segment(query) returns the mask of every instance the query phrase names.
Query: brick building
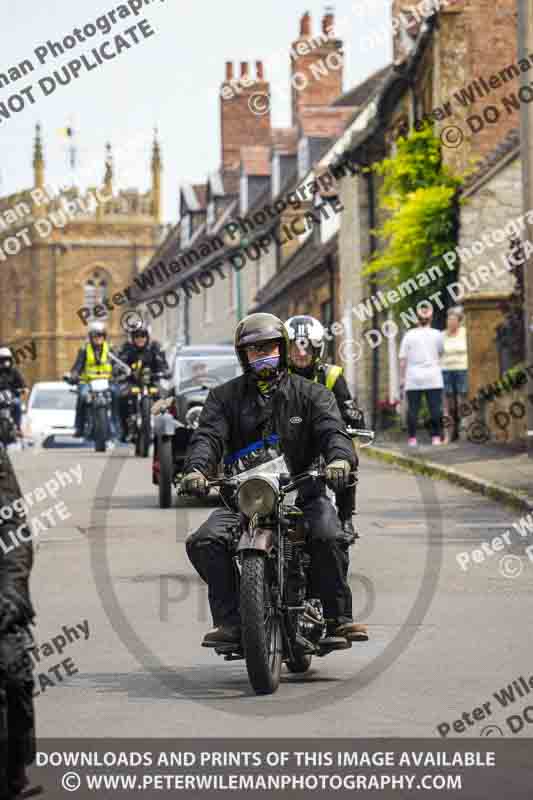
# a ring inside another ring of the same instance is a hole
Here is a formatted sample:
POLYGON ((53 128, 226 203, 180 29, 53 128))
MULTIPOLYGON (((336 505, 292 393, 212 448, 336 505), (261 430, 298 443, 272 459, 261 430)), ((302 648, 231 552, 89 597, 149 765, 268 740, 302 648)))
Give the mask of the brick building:
MULTIPOLYGON (((57 379, 71 367, 78 349, 86 339, 86 327, 76 312, 82 307, 92 308, 106 300, 118 305, 118 296, 142 270, 156 247, 161 231, 161 158, 158 141, 154 139, 151 165, 152 188, 143 195, 134 189, 116 191, 113 182, 113 161, 109 144, 102 187, 91 187, 83 195, 75 186, 58 195, 46 186, 45 163, 39 125, 37 128, 33 155, 34 187, 0 200, 0 251, 3 255, 0 271, 0 290, 5 311, 0 316, 0 341, 16 349, 32 339, 36 342, 37 356, 34 362, 25 361, 21 366, 29 382, 57 379), (14 240, 22 243, 19 251, 15 253, 14 240)), ((110 339, 117 343, 124 339, 119 316, 128 303, 124 294, 121 300, 123 307, 110 312, 104 309, 99 318, 107 321, 110 339)))

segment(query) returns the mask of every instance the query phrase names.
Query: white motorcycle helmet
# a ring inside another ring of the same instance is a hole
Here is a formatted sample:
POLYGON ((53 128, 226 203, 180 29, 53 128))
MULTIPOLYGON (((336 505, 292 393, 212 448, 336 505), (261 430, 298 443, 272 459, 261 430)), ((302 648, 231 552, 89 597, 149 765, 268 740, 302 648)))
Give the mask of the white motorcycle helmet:
POLYGON ((0 369, 10 369, 13 365, 14 361, 12 353, 9 347, 0 347, 0 369))
POLYGON ((317 363, 321 360, 325 349, 325 331, 323 325, 315 318, 309 315, 300 315, 291 317, 285 324, 289 338, 290 344, 294 343, 303 352, 309 352, 310 347, 313 358, 311 366, 314 368, 317 363))
POLYGON ((88 333, 89 339, 92 343, 94 337, 100 335, 107 337, 107 331, 106 327, 104 323, 95 321, 90 323, 88 329, 88 333))

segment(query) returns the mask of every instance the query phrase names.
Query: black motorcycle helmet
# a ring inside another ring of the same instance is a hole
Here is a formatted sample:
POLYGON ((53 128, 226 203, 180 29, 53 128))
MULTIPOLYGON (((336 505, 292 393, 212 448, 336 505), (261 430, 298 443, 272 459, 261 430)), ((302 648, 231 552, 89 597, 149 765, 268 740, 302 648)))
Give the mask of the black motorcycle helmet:
POLYGON ((234 339, 234 345, 237 356, 244 372, 250 369, 245 348, 255 343, 275 340, 279 342, 280 352, 279 371, 288 369, 288 335, 283 323, 280 319, 270 313, 253 313, 244 318, 236 327, 234 339))
POLYGON ((137 347, 136 342, 137 337, 146 337, 146 343, 144 346, 148 345, 150 341, 150 330, 148 325, 142 324, 132 330, 130 337, 132 343, 137 347))

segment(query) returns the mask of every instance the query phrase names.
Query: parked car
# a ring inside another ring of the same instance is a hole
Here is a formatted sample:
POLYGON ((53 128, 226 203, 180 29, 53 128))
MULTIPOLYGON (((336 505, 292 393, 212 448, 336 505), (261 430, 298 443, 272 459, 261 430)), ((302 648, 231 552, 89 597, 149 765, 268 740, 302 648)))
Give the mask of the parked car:
POLYGON ((30 443, 35 443, 41 440, 43 447, 64 437, 73 437, 75 432, 76 393, 72 392, 71 388, 62 381, 52 382, 39 382, 33 385, 28 401, 26 412, 23 418, 22 427, 24 438, 30 443))
POLYGON ((183 346, 177 351, 173 370, 173 384, 171 397, 156 403, 153 409, 155 442, 153 464, 153 481, 159 488, 159 503, 161 508, 168 508, 171 504, 172 486, 177 486, 182 476, 185 454, 192 434, 198 425, 199 418, 209 390, 218 384, 223 383, 241 374, 241 368, 232 345, 220 345, 218 346, 183 346))

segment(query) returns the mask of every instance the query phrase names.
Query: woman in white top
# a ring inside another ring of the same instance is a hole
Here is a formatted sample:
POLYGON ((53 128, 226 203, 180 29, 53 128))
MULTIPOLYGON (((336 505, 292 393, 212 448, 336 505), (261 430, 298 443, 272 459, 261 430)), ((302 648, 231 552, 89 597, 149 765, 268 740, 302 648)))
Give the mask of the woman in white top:
POLYGON ((403 338, 400 348, 400 387, 403 394, 405 388, 408 406, 408 446, 413 447, 417 446, 416 430, 418 417, 422 396, 425 394, 430 414, 432 445, 440 445, 442 441, 441 435, 442 427, 442 402, 443 380, 439 361, 443 348, 442 340, 443 333, 431 327, 433 312, 431 307, 417 310, 418 327, 407 332, 403 338))
POLYGON ((445 399, 445 415, 453 421, 453 428, 450 439, 455 442, 459 437, 459 407, 465 401, 468 390, 468 360, 466 330, 463 324, 463 309, 459 305, 450 309, 447 313, 447 327, 443 337, 444 349, 441 364, 444 383, 445 399))

